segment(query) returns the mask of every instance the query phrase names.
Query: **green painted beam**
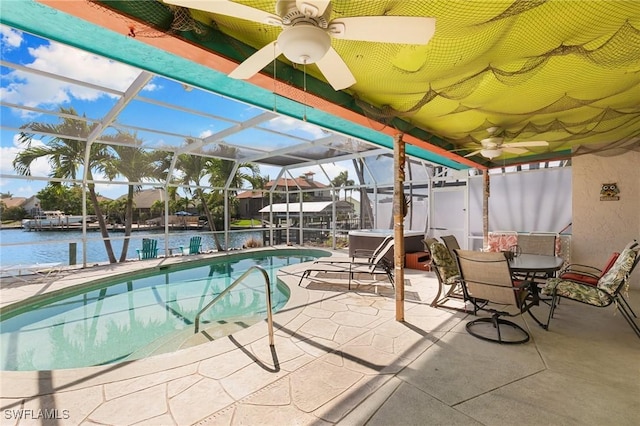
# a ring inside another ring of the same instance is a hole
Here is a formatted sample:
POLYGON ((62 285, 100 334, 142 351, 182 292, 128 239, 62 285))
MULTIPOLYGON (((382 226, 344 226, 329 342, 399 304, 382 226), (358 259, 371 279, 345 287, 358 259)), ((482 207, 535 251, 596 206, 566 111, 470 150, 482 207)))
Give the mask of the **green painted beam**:
MULTIPOLYGON (((272 110, 274 105, 274 96, 272 92, 256 86, 245 81, 233 79, 220 72, 148 45, 124 34, 119 34, 31 0, 2 2, 0 17, 1 23, 32 34, 68 45, 179 81, 229 97, 245 103, 272 110)), ((393 138, 375 130, 309 107, 285 97, 277 96, 276 104, 278 113, 306 121, 333 131, 368 141, 377 145, 393 149, 393 138)), ((412 156, 457 170, 470 168, 465 165, 412 145, 407 145, 407 154, 412 156)), ((327 93, 335 92, 331 88, 327 93)), ((346 96, 343 92, 339 96, 346 96)))

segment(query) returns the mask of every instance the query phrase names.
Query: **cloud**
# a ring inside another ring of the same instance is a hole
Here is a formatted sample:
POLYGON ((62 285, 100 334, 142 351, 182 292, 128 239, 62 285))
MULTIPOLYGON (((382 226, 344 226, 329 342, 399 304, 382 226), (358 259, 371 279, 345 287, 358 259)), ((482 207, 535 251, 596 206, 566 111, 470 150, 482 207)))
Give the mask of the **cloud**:
POLYGON ((203 131, 197 136, 200 138, 204 139, 212 135, 213 135, 213 131, 208 129, 203 131))
MULTIPOLYGON (((122 92, 126 90, 141 72, 139 69, 88 53, 75 48, 52 42, 37 40, 34 46, 21 48, 21 63, 26 67, 105 87, 122 92)), ((59 81, 40 75, 20 70, 13 70, 3 74, 0 95, 4 102, 46 109, 56 108, 74 102, 72 100, 95 101, 115 95, 64 81, 59 81)), ((21 196, 32 196, 47 184, 42 181, 17 179, 3 180, 1 187, 4 192, 8 191, 21 196)), ((0 146, 0 173, 7 175, 17 175, 12 164, 19 151, 24 148, 17 143, 18 134, 13 134, 11 146, 0 146)), ((0 25, 0 38, 3 52, 20 47, 24 42, 22 32, 0 25)), ((39 158, 31 164, 31 176, 45 177, 50 174, 51 168, 46 158, 39 158)), ((143 90, 148 91, 158 91, 161 87, 152 79, 143 90)), ((37 121, 36 112, 20 111, 21 117, 37 121)), ((32 145, 45 145, 41 140, 33 139, 32 145)))
MULTIPOLYGON (((0 174, 17 175, 13 167, 13 160, 19 151, 24 149, 19 147, 18 139, 20 135, 16 133, 13 137, 13 142, 12 146, 4 146, 0 147, 0 174)), ((46 158, 38 158, 31 163, 31 176, 46 177, 50 174, 51 169, 46 158)), ((44 143, 38 139, 32 139, 32 146, 44 146, 44 143)))
POLYGON ((0 39, 2 42, 4 49, 8 50, 19 47, 23 40, 22 36, 22 32, 16 30, 6 26, 0 24, 0 39))
POLYGON ((5 193, 10 193, 14 197, 23 197, 27 198, 34 195, 42 189, 43 189, 47 182, 23 180, 16 180, 2 179, 0 182, 0 192, 5 193))
MULTIPOLYGON (((29 55, 34 59, 24 64, 27 67, 55 74, 120 91, 125 91, 140 73, 139 69, 94 55, 74 48, 56 43, 51 43, 28 48, 29 55)), ((76 85, 68 82, 52 80, 46 77, 18 70, 13 70, 2 77, 6 82, 0 90, 0 94, 5 101, 33 107, 45 106, 56 106, 70 102, 72 98, 87 101, 94 101, 105 96, 114 96, 92 88, 76 85)), ((151 83, 146 86, 144 90, 157 90, 158 86, 151 83)), ((3 31, 2 36, 4 42, 7 31, 3 31)))
MULTIPOLYGON (((0 179, 0 192, 11 192, 14 196, 29 197, 34 195, 46 186, 47 182, 40 180, 32 180, 20 177, 19 179, 0 179)), ((11 146, 0 146, 0 174, 7 175, 17 176, 16 172, 13 167, 13 161, 20 150, 18 142, 19 135, 16 133, 13 137, 11 146)), ((35 160, 31 164, 31 176, 38 177, 48 177, 51 169, 46 158, 40 158, 35 160)), ((41 140, 35 139, 31 142, 33 146, 40 146, 44 145, 41 140)))
POLYGON ((325 137, 329 135, 329 133, 321 128, 313 124, 303 122, 295 118, 283 116, 279 116, 270 120, 265 125, 265 126, 274 130, 277 130, 285 132, 290 132, 303 133, 311 136, 311 139, 317 139, 325 137))

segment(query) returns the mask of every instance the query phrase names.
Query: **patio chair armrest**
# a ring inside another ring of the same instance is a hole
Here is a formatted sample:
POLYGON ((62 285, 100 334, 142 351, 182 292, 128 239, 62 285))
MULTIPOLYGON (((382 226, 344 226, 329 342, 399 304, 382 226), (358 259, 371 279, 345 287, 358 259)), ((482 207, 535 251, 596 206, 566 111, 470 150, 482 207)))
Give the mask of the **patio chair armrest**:
POLYGON ((514 281, 513 284, 514 289, 516 290, 520 290, 527 289, 532 287, 534 283, 533 281, 514 281))
POLYGON ((522 310, 523 307, 530 308, 526 305, 526 301, 531 295, 534 306, 538 302, 539 298, 537 287, 533 281, 513 281, 513 288, 514 292, 516 292, 519 305, 522 310))
POLYGON ((354 258, 359 257, 366 257, 368 258, 372 256, 374 252, 374 250, 368 249, 355 249, 353 253, 354 253, 352 257, 354 258))
POLYGON ((597 278, 601 275, 602 271, 601 269, 592 266, 581 264, 577 264, 569 264, 564 267, 559 273, 560 276, 566 273, 576 273, 584 275, 593 276, 591 277, 597 278))

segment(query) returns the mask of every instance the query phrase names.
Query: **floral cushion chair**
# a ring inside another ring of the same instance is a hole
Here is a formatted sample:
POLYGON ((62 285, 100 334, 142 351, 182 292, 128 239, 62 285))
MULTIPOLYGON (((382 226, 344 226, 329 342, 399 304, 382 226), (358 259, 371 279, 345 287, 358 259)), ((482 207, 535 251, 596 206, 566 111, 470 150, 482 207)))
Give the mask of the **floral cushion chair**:
POLYGON ((623 316, 640 338, 640 328, 633 318, 632 312, 622 298, 621 292, 628 286, 628 278, 640 259, 638 247, 632 249, 628 248, 621 253, 612 267, 598 281, 596 286, 590 285, 583 282, 566 280, 561 278, 551 278, 546 281, 546 286, 542 289, 542 293, 552 297, 552 301, 549 316, 548 326, 553 315, 559 298, 566 298, 597 307, 605 307, 614 303, 623 316))
POLYGON ((442 305, 444 301, 450 297, 463 298, 462 291, 460 287, 460 276, 457 264, 444 244, 436 241, 431 243, 429 249, 431 256, 433 269, 439 282, 438 292, 431 303, 431 307, 437 307, 442 305), (449 290, 444 290, 445 286, 449 286, 449 290), (444 296, 440 296, 444 293, 444 296))
POLYGON ((506 231, 502 232, 488 232, 488 245, 485 249, 485 251, 494 252, 509 251, 513 247, 517 245, 517 238, 518 236, 516 232, 511 232, 506 231))

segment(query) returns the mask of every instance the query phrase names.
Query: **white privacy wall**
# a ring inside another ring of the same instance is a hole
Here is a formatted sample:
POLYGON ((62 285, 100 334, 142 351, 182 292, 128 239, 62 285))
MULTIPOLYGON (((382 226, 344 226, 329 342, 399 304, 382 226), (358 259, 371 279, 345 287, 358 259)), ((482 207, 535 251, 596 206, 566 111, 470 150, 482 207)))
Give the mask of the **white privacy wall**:
MULTIPOLYGON (((411 198, 411 205, 412 211, 404 219, 404 230, 409 231, 422 231, 426 232, 426 228, 428 215, 428 197, 420 194, 416 194, 411 198)), ((393 198, 385 195, 380 200, 375 207, 376 209, 376 228, 381 229, 393 229, 393 198)))
MULTIPOLYGON (((489 221, 489 231, 544 232, 560 232, 572 222, 572 175, 571 166, 561 168, 541 169, 515 173, 495 174, 490 174, 489 221)), ((482 176, 470 177, 469 188, 469 230, 471 235, 482 235, 482 203, 484 182, 482 176)))

